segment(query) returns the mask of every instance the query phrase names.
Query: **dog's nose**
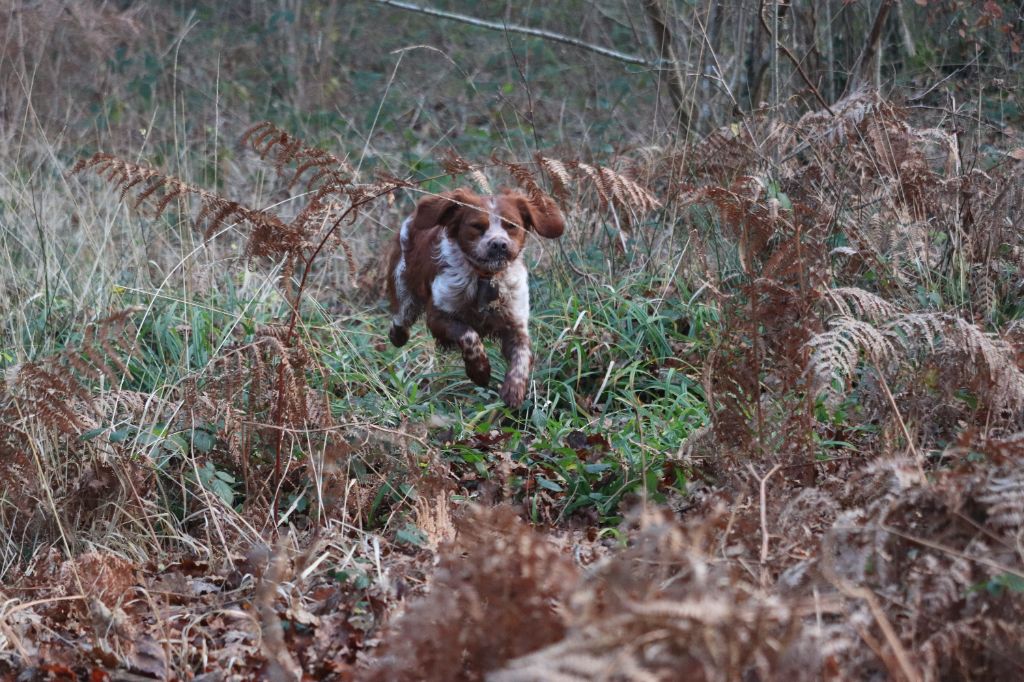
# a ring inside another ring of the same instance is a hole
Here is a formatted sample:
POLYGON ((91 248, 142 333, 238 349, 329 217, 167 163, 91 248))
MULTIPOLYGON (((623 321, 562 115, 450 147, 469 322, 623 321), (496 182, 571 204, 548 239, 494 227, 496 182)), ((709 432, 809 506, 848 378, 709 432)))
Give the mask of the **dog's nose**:
POLYGON ((509 248, 507 243, 503 241, 493 241, 488 248, 488 254, 490 258, 506 258, 509 253, 509 248))

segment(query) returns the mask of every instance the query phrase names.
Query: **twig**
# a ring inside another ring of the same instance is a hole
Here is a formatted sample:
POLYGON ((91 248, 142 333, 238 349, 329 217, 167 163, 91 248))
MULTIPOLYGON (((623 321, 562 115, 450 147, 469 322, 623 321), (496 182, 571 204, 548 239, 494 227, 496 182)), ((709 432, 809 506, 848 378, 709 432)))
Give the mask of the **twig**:
POLYGON ((758 477, 756 472, 752 466, 749 466, 750 471, 759 481, 759 491, 760 517, 762 537, 762 543, 760 557, 760 562, 762 566, 762 572, 767 563, 769 550, 769 539, 767 519, 766 500, 766 484, 769 479, 782 468, 782 464, 777 464, 762 478, 758 477))
POLYGON ((540 142, 535 121, 535 111, 532 91, 530 87, 529 82, 516 54, 512 48, 511 39, 507 30, 503 33, 510 51, 510 55, 526 91, 528 104, 528 119, 530 124, 536 152, 539 153, 540 149, 540 142))
POLYGON ((589 51, 623 62, 651 68, 660 68, 658 64, 642 57, 586 42, 580 39, 551 31, 513 24, 490 21, 462 14, 436 9, 398 0, 369 0, 376 3, 396 8, 460 22, 481 28, 505 32, 519 33, 558 42, 589 51))
POLYGON ((923 481, 927 480, 924 469, 924 459, 915 446, 912 437, 906 424, 903 419, 895 400, 888 386, 883 373, 881 372, 876 363, 872 363, 880 382, 882 388, 890 405, 893 410, 904 436, 907 440, 908 447, 913 456, 919 472, 923 481))
POLYGON ((983 565, 995 571, 1007 574, 1024 581, 1024 571, 1001 563, 980 555, 973 555, 962 552, 952 547, 920 537, 908 534, 892 526, 882 523, 878 527, 884 531, 908 541, 939 551, 966 561, 983 565))

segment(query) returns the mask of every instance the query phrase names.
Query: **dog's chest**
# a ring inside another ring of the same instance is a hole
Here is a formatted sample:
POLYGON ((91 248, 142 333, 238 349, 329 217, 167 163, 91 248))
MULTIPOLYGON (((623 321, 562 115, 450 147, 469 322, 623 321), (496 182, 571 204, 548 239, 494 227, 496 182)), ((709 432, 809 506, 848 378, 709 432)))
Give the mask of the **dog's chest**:
POLYGON ((433 283, 431 292, 434 305, 444 311, 458 316, 468 322, 476 322, 486 327, 507 325, 514 320, 526 322, 529 312, 528 289, 528 277, 525 265, 517 260, 505 270, 488 279, 479 277, 470 267, 460 267, 461 263, 443 263, 433 283))

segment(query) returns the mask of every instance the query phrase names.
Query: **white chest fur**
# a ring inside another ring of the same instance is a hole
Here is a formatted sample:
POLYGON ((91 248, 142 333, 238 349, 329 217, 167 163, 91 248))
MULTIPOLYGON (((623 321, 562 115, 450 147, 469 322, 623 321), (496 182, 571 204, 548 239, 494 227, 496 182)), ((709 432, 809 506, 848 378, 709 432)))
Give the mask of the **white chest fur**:
MULTIPOLYGON (((432 284, 431 292, 434 306, 451 314, 476 308, 478 297, 478 276, 465 257, 460 248, 447 237, 443 235, 435 257, 439 260, 440 269, 432 284)), ((498 298, 489 305, 503 308, 515 318, 525 323, 529 315, 528 273, 524 263, 518 258, 504 270, 491 279, 498 292, 498 298)))

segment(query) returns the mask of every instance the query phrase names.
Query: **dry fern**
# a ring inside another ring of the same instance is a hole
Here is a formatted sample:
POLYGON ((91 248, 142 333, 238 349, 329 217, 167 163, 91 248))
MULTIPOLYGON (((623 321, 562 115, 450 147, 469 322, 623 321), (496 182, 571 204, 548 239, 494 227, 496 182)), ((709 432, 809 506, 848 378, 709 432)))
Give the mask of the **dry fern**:
POLYGON ((580 162, 576 162, 571 165, 582 172, 581 176, 587 178, 600 197, 602 204, 612 206, 628 215, 633 214, 642 215, 662 206, 659 200, 649 191, 628 177, 607 167, 593 166, 580 162))
POLYGON ((92 170, 119 189, 122 201, 131 192, 136 191, 135 208, 150 200, 155 203, 153 217, 158 219, 175 199, 183 199, 193 196, 199 199, 201 207, 196 221, 198 225, 208 220, 210 224, 205 233, 210 234, 222 228, 226 220, 233 217, 247 221, 254 225, 277 221, 276 217, 266 213, 252 210, 176 178, 169 176, 154 168, 124 160, 110 154, 96 153, 91 158, 79 160, 71 170, 71 175, 87 170, 92 170))
POLYGON ((485 195, 494 193, 491 186, 483 172, 481 166, 473 164, 468 161, 461 156, 453 149, 449 149, 439 161, 443 169, 451 176, 453 180, 460 175, 467 175, 474 183, 479 191, 485 195))
POLYGON ((153 217, 158 218, 176 201, 196 200, 198 204, 195 220, 196 227, 205 226, 204 238, 210 239, 231 221, 246 223, 250 228, 244 252, 247 263, 262 258, 270 258, 283 263, 282 287, 290 289, 292 276, 300 266, 306 271, 327 245, 344 248, 352 277, 356 275, 351 250, 341 238, 339 228, 345 220, 354 220, 363 206, 409 183, 398 179, 386 179, 376 183, 362 184, 354 182, 354 170, 343 160, 324 150, 310 146, 270 123, 264 122, 251 127, 242 135, 241 144, 251 147, 261 158, 269 160, 290 190, 302 180, 307 192, 303 207, 290 222, 267 210, 253 209, 147 166, 124 160, 109 154, 98 153, 75 164, 72 174, 91 170, 120 190, 122 199, 135 192, 134 206, 153 205, 153 217))
POLYGON ((445 547, 428 596, 411 604, 393 627, 366 678, 372 680, 453 679, 480 679, 513 658, 560 639, 565 629, 555 607, 575 582, 575 571, 568 559, 555 547, 519 520, 512 509, 499 507, 489 510, 475 508, 463 519, 456 522, 460 533, 455 543, 445 547))
POLYGON ((286 180, 286 189, 290 190, 308 173, 305 184, 307 191, 316 193, 318 199, 323 199, 328 193, 343 194, 351 184, 356 171, 344 160, 322 149, 310 146, 270 122, 265 121, 254 125, 244 132, 240 140, 240 146, 249 146, 259 154, 260 158, 271 160, 278 174, 286 180))
POLYGON ((755 674, 759 679, 773 679, 797 672, 796 661, 805 673, 815 670, 822 662, 797 654, 801 640, 813 641, 790 605, 778 598, 767 595, 728 570, 716 565, 708 554, 714 516, 705 523, 680 527, 660 513, 641 518, 634 545, 596 567, 577 587, 569 602, 568 629, 565 639, 511 662, 505 669, 487 678, 496 682, 523 682, 536 679, 575 681, 597 679, 662 680, 685 678, 709 680, 732 680, 755 674))
POLYGON ((816 381, 818 392, 827 391, 835 398, 839 396, 833 389, 838 378, 847 386, 854 378, 862 356, 866 356, 875 366, 886 367, 899 356, 892 338, 871 324, 851 317, 839 316, 830 321, 828 330, 813 337, 807 344, 813 352, 808 363, 816 381))
POLYGON ((495 154, 491 159, 494 164, 504 168, 535 203, 544 205, 551 200, 541 183, 542 176, 546 175, 552 188, 551 193, 564 207, 569 201, 572 187, 576 186, 584 195, 589 188, 596 193, 600 206, 604 209, 613 210, 620 214, 620 225, 627 228, 639 217, 661 207, 661 203, 652 192, 624 174, 605 167, 592 165, 577 161, 555 159, 537 154, 534 162, 540 173, 526 165, 503 160, 495 154))
POLYGON ((0 395, 0 416, 21 435, 38 425, 48 432, 74 437, 86 430, 97 428, 105 417, 105 403, 97 403, 90 384, 106 378, 108 391, 113 389, 113 395, 118 395, 122 383, 131 376, 125 360, 132 352, 134 333, 129 329, 130 317, 136 310, 128 308, 89 324, 80 343, 68 345, 62 352, 40 360, 23 362, 7 369, 0 395))
MULTIPOLYGON (((284 457, 292 450, 284 431, 312 427, 325 439, 333 427, 329 402, 321 391, 312 389, 309 382, 313 356, 299 335, 298 322, 309 274, 319 256, 329 249, 342 248, 352 279, 357 271, 350 246, 341 238, 341 226, 347 221, 354 221, 365 206, 408 182, 386 178, 374 183, 356 183, 351 165, 327 151, 310 146, 267 121, 248 128, 240 141, 272 164, 289 191, 301 182, 305 188, 303 207, 288 222, 270 211, 250 208, 146 166, 101 153, 76 163, 73 173, 90 170, 120 190, 122 199, 134 192, 134 205, 152 204, 154 217, 160 217, 174 202, 197 202, 196 225, 205 227, 206 240, 232 220, 249 225, 243 257, 247 263, 269 257, 281 265, 279 284, 291 306, 286 323, 259 328, 249 341, 224 349, 203 380, 212 394, 200 390, 197 381, 188 389, 194 414, 197 406, 213 421, 223 423, 222 436, 244 468, 254 446, 260 443, 273 452, 275 486, 270 507, 276 515, 284 457)), ((33 382, 27 387, 36 392, 47 389, 51 376, 34 369, 24 376, 33 382)), ((86 353, 86 357, 113 380, 116 375, 96 353, 86 353)), ((57 411, 50 416, 55 420, 67 416, 57 411)), ((109 351, 112 347, 105 340, 99 345, 109 351)), ((79 422, 64 421, 79 428, 79 422)), ((128 372, 123 363, 118 370, 128 372)), ((247 474, 247 486, 253 481, 247 474)))
POLYGON ((842 316, 853 317, 877 324, 889 320, 898 313, 898 307, 878 295, 856 287, 838 287, 825 290, 825 300, 834 313, 842 316))
POLYGON ((552 184, 552 193, 556 199, 563 202, 568 199, 572 178, 569 169, 563 161, 547 157, 537 154, 536 159, 546 173, 552 184))
POLYGON ((889 330, 898 334, 907 349, 931 351, 937 349, 955 356, 966 357, 977 371, 972 372, 970 364, 963 367, 968 375, 973 375, 982 382, 978 387, 994 404, 1017 413, 1024 405, 1024 372, 1017 366, 1009 345, 1004 341, 988 334, 970 322, 954 315, 926 314, 905 314, 894 319, 887 325, 889 330))

